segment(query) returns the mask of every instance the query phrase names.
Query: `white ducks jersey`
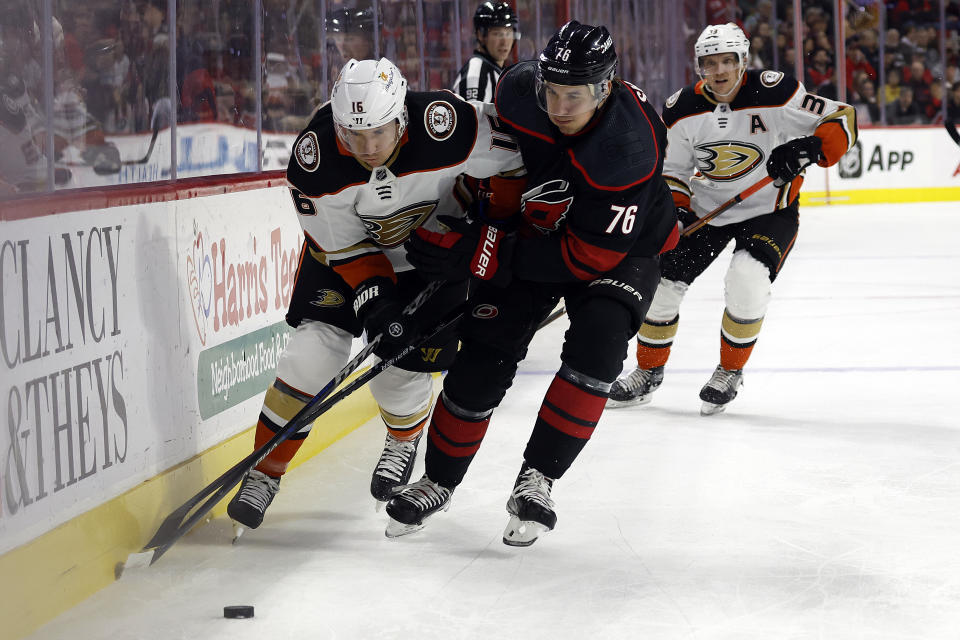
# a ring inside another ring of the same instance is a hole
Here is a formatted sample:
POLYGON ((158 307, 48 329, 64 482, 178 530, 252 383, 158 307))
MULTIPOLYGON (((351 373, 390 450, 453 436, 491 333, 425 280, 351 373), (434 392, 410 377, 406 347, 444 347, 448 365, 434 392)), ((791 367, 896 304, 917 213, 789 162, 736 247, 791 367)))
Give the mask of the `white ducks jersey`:
MULTIPOLYGON (((767 176, 766 161, 774 148, 792 139, 813 135, 822 138, 823 159, 817 164, 825 167, 834 164, 855 143, 857 132, 854 110, 848 105, 808 93, 797 80, 776 71, 749 70, 745 73, 739 92, 730 104, 718 103, 704 86, 703 81, 684 88, 669 97, 665 104, 663 119, 668 128, 668 143, 663 173, 677 206, 686 206, 701 217, 767 176)), ((796 200, 803 177, 799 176, 792 183, 779 187, 770 184, 714 219, 710 224, 720 226, 739 222, 786 207, 796 200)))

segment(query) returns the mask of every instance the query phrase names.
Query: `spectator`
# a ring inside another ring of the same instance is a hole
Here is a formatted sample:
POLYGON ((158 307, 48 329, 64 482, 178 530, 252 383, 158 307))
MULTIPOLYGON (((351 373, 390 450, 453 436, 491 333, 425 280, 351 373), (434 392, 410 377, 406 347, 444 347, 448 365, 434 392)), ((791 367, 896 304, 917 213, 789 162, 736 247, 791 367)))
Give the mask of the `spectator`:
POLYGON ((933 82, 929 87, 929 101, 923 105, 925 120, 930 123, 939 124, 943 124, 943 100, 944 96, 943 85, 941 82, 933 82))
POLYGON ((855 46, 847 50, 846 67, 846 82, 848 87, 855 87, 854 80, 855 72, 860 71, 864 73, 871 79, 876 79, 877 76, 875 68, 868 62, 864 53, 859 47, 855 46))
POLYGON ((901 75, 899 70, 895 68, 887 70, 886 83, 884 97, 884 104, 889 105, 897 100, 901 91, 901 75))
POLYGON ((811 86, 818 90, 823 85, 833 82, 834 69, 831 63, 829 52, 823 48, 818 48, 813 51, 811 59, 811 64, 807 69, 807 77, 811 86))
POLYGON ((858 99, 854 101, 852 105, 856 109, 858 122, 864 124, 876 124, 880 122, 880 112, 876 97, 875 86, 872 80, 868 79, 864 79, 858 86, 858 99))
POLYGON ((925 112, 927 106, 931 100, 931 94, 930 87, 934 82, 933 76, 925 66, 921 55, 915 55, 910 66, 903 69, 903 83, 913 88, 914 100, 921 113, 925 112))
POLYGON ((947 118, 955 122, 960 122, 960 82, 957 82, 952 85, 950 92, 947 110, 947 118))
POLYGON ((913 90, 908 86, 903 86, 900 91, 897 100, 891 104, 887 105, 887 123, 893 125, 910 125, 919 124, 920 119, 920 115, 916 105, 913 99, 913 90))

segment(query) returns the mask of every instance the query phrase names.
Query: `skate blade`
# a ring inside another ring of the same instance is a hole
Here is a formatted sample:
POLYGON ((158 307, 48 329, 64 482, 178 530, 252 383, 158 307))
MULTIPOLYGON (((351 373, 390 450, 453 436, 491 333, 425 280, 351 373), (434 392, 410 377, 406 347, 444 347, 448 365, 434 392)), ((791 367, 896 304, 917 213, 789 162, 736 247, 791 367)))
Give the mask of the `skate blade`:
POLYGON ((541 534, 551 530, 541 523, 533 521, 522 521, 516 516, 511 516, 503 535, 503 543, 509 546, 524 547, 531 546, 538 538, 541 534))
POLYGON ((388 538, 394 538, 404 536, 418 531, 424 528, 424 523, 422 522, 414 524, 405 524, 390 518, 390 519, 385 530, 385 536, 388 538))
POLYGON ((707 402, 703 402, 699 413, 703 416, 707 416, 719 414, 725 411, 727 404, 716 404, 707 402))
POLYGON ((639 397, 634 399, 621 401, 608 398, 605 408, 610 409, 623 408, 633 406, 642 406, 650 403, 652 399, 652 394, 647 394, 649 395, 639 397))
POLYGON ((245 526, 236 521, 232 521, 233 533, 233 537, 231 543, 233 545, 237 544, 243 534, 247 529, 245 526))

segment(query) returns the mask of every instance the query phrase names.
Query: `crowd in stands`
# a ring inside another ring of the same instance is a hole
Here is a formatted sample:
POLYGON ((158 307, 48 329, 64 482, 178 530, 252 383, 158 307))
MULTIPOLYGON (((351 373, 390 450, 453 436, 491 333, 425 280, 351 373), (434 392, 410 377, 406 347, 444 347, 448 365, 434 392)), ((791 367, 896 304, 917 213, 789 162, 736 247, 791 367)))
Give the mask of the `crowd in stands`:
MULTIPOLYGON (((302 129, 314 107, 324 101, 341 66, 351 57, 359 59, 382 55, 396 61, 414 89, 449 87, 457 69, 451 43, 455 41, 454 2, 424 2, 422 19, 427 28, 421 39, 417 29, 417 3, 412 0, 380 0, 377 21, 368 0, 329 1, 322 17, 316 1, 262 0, 261 63, 254 59, 254 18, 249 0, 223 0, 213 3, 181 1, 176 4, 174 97, 171 101, 169 0, 91 0, 83 3, 55 3, 52 30, 54 79, 53 124, 57 154, 74 143, 88 164, 98 163, 105 172, 120 162, 104 136, 148 132, 169 125, 174 117, 181 123, 214 122, 256 129, 258 115, 257 74, 261 74, 260 115, 263 131, 293 133, 302 129), (375 51, 374 29, 379 30, 379 51, 375 51)), ((802 0, 803 80, 809 89, 827 97, 838 98, 838 73, 844 73, 847 101, 856 107, 861 124, 934 124, 960 115, 960 0, 946 0, 945 56, 941 52, 938 0, 845 0, 846 57, 838 62, 834 38, 835 0, 802 0)), ((750 36, 753 67, 794 71, 793 0, 685 0, 687 32, 698 34, 704 20, 708 23, 738 22, 750 36)), ((39 5, 35 0, 8 0, 0 18, 0 73, 17 77, 22 86, 8 91, 26 96, 32 104, 38 138, 47 125, 42 117, 43 84, 39 5)), ((520 57, 533 55, 533 41, 525 36, 518 44, 520 57)), ((466 54, 472 46, 472 31, 460 28, 460 41, 466 54)), ((521 17, 533 21, 530 2, 518 2, 521 17)), ((574 5, 598 8, 604 0, 581 0, 574 5)), ((552 6, 550 0, 542 0, 541 9, 552 6)))
MULTIPOLYGON (((838 62, 834 36, 835 0, 804 0, 802 4, 803 81, 807 88, 826 97, 838 98, 838 73, 844 73, 847 102, 855 106, 861 124, 909 125, 942 123, 944 117, 957 119, 960 113, 960 0, 948 0, 945 5, 946 26, 945 57, 941 54, 940 9, 938 0, 846 0, 844 13, 845 59, 838 62), (882 25, 884 29, 881 62, 880 31, 882 25)), ((713 19, 728 17, 742 26, 750 38, 753 66, 760 68, 776 68, 792 73, 794 60, 793 37, 793 2, 787 0, 707 0, 707 8, 716 14, 713 19)))

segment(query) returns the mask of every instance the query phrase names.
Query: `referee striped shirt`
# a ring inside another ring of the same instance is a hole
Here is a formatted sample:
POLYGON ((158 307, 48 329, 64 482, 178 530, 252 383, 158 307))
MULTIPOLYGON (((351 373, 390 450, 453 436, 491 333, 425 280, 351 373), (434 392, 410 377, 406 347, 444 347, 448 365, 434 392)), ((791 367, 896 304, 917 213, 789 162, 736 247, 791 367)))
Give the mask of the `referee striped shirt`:
POLYGON ((473 55, 459 72, 453 86, 453 91, 465 100, 478 100, 484 102, 493 102, 495 86, 504 68, 497 65, 494 60, 485 53, 479 50, 475 50, 473 55))

